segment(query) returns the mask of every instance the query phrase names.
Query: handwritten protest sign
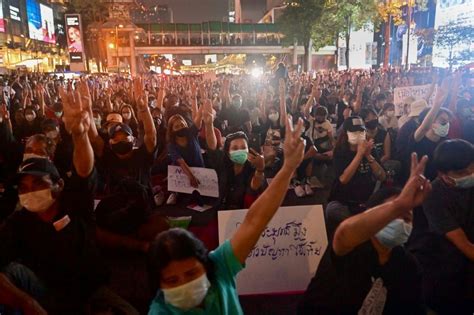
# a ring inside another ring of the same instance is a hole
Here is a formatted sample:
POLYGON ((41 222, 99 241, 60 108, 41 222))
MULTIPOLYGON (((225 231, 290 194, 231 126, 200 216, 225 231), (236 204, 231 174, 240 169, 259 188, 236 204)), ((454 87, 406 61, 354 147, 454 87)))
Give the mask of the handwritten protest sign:
MULTIPOLYGON (((425 85, 394 88, 394 92, 395 115, 400 117, 403 113, 404 100, 409 97, 413 97, 415 101, 421 99, 426 99, 430 90, 431 84, 425 85)), ((433 100, 434 95, 435 97, 436 92, 436 87, 428 103, 431 107, 433 100)))
POLYGON ((168 165, 168 191, 184 193, 190 194, 196 190, 203 196, 217 197, 219 196, 218 181, 217 174, 215 170, 211 169, 192 167, 190 168, 195 176, 199 181, 200 183, 198 188, 195 188, 190 185, 189 179, 182 169, 178 166, 168 165))
MULTIPOLYGON (((322 205, 316 205, 306 206, 281 207, 261 235, 260 239, 247 258, 246 267, 237 277, 237 288, 240 295, 277 293, 288 292, 303 292, 313 276, 328 245, 322 205)), ((237 228, 241 225, 248 210, 232 210, 218 212, 219 240, 221 244, 232 236, 237 228)))

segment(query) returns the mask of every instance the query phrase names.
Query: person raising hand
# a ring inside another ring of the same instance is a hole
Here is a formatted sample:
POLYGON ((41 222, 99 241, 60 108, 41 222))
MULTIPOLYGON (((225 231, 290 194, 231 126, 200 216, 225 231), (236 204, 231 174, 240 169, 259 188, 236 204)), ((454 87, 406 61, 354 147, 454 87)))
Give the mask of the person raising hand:
POLYGON ((286 136, 284 146, 285 161, 282 167, 269 186, 251 206, 244 220, 230 240, 226 241, 215 250, 209 253, 201 241, 189 232, 183 229, 172 229, 160 234, 150 248, 150 272, 151 284, 158 289, 157 294, 150 307, 148 315, 163 314, 188 314, 193 311, 202 312, 206 314, 243 314, 237 295, 235 277, 243 268, 246 258, 259 239, 261 234, 280 206, 287 191, 292 175, 304 157, 304 142, 301 136, 304 121, 300 120, 294 129, 289 119, 286 128, 286 136))

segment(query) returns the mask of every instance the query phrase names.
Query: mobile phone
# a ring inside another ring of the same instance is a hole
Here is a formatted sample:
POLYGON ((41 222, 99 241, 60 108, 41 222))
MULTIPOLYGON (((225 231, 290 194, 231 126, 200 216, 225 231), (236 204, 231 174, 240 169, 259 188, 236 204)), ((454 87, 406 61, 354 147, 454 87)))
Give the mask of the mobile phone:
POLYGON ((253 134, 249 137, 249 148, 254 150, 260 154, 262 153, 261 150, 261 138, 259 135, 253 134))

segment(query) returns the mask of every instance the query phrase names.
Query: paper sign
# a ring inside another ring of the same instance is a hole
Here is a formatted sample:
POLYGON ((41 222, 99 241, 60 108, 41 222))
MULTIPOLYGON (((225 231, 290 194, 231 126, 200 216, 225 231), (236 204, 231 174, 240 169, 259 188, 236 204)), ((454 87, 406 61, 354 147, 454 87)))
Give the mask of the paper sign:
POLYGON ((192 167, 190 168, 195 177, 199 180, 200 183, 198 188, 193 188, 190 184, 189 178, 179 166, 168 165, 168 191, 184 193, 190 194, 194 191, 198 191, 201 195, 206 196, 215 197, 219 197, 218 181, 217 174, 215 170, 211 169, 192 167))
MULTIPOLYGON (((394 88, 394 92, 395 115, 400 116, 403 114, 404 100, 409 97, 413 97, 416 100, 422 99, 426 99, 431 87, 431 83, 426 85, 413 86, 394 88)), ((436 94, 436 88, 428 102, 429 106, 432 106, 433 98, 436 94)))
MULTIPOLYGON (((237 287, 239 295, 262 294, 293 292, 302 292, 306 290, 307 286, 317 270, 319 263, 327 247, 327 240, 323 209, 321 205, 281 207, 261 235, 260 239, 247 258, 245 269, 237 275, 237 287)), ((218 211, 219 240, 221 245, 226 239, 230 239, 236 230, 242 223, 248 210, 218 211)))

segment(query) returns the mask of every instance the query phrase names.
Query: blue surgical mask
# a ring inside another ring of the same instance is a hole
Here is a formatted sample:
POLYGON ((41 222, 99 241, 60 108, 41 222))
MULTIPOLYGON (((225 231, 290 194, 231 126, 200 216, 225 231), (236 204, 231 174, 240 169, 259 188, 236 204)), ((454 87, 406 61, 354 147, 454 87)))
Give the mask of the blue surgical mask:
POLYGON ((455 183, 455 187, 463 189, 468 189, 472 187, 474 187, 474 174, 470 174, 470 175, 464 177, 458 178, 451 178, 455 183))
POLYGON ((406 222, 402 219, 396 219, 392 221, 375 235, 376 239, 384 246, 391 249, 397 246, 402 245, 407 242, 412 230, 412 224, 406 222))

